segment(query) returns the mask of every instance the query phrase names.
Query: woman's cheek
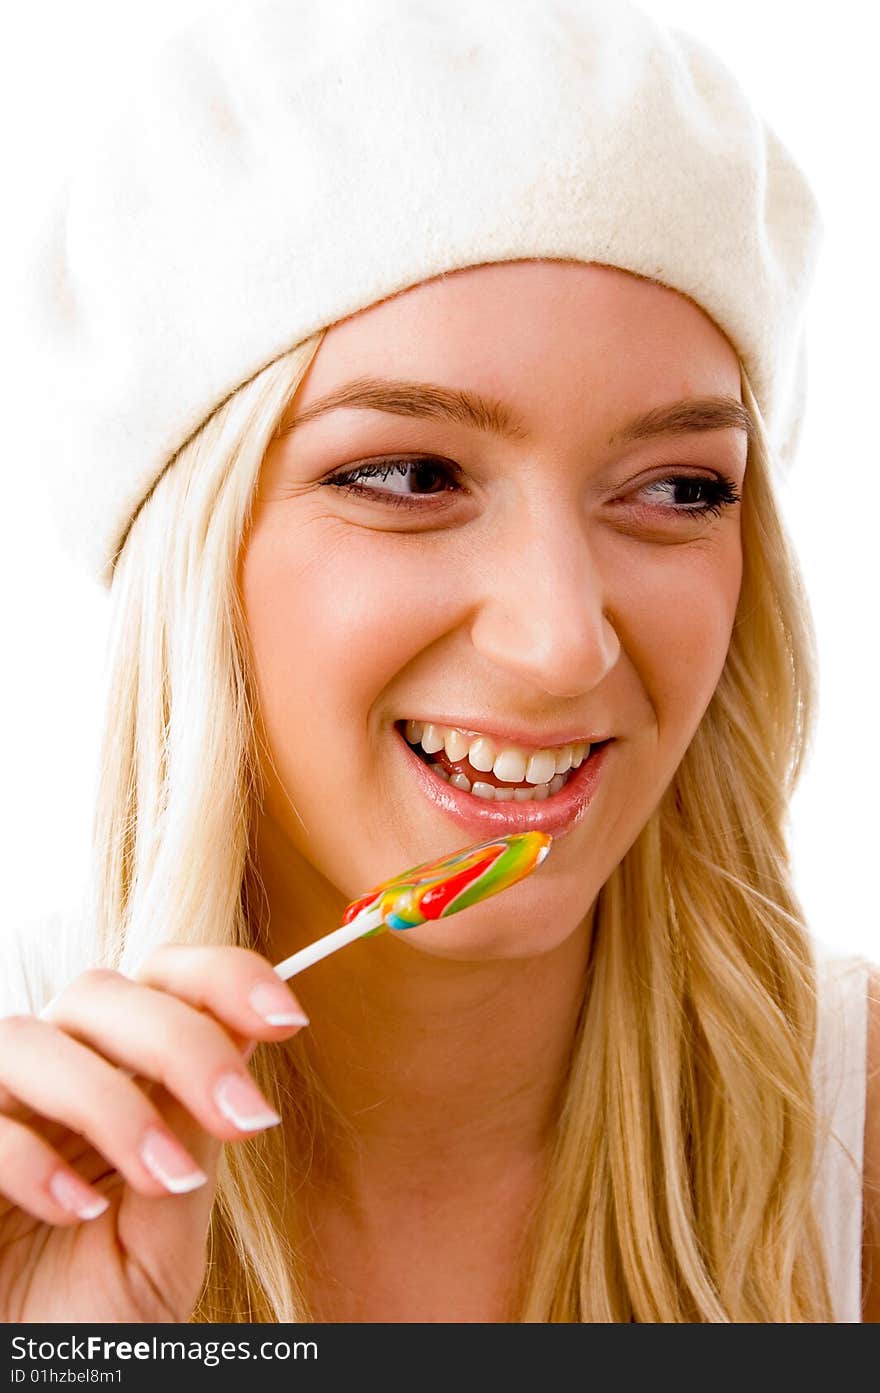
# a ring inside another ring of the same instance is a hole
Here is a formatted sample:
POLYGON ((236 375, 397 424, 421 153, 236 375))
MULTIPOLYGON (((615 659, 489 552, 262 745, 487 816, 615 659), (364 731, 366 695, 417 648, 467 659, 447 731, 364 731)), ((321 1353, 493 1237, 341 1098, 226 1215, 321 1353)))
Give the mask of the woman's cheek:
POLYGON ((297 772, 313 780, 334 763, 334 751, 348 762, 364 754, 364 738, 369 734, 371 714, 415 659, 454 624, 450 566, 441 546, 425 545, 425 534, 385 532, 329 516, 300 516, 291 523, 292 504, 275 504, 255 521, 242 566, 242 595, 258 677, 260 700, 269 740, 294 779, 297 772), (303 752, 302 729, 313 733, 303 752), (319 742, 323 745, 320 760, 315 752, 319 742))
POLYGON ((713 543, 681 550, 681 564, 664 570, 663 583, 654 589, 649 608, 658 617, 656 623, 644 626, 639 647, 644 683, 655 707, 662 738, 671 741, 678 754, 683 754, 712 699, 725 664, 734 624, 741 579, 741 554, 738 546, 724 545, 716 538, 713 543))
POLYGON ((308 611, 303 623, 314 627, 322 615, 348 669, 348 680, 357 683, 357 674, 344 656, 357 654, 362 661, 357 668, 368 682, 380 674, 389 682, 413 656, 446 632, 454 622, 455 572, 442 546, 426 544, 426 534, 394 532, 339 524, 330 530, 321 547, 319 563, 309 568, 303 589, 303 602, 308 611))

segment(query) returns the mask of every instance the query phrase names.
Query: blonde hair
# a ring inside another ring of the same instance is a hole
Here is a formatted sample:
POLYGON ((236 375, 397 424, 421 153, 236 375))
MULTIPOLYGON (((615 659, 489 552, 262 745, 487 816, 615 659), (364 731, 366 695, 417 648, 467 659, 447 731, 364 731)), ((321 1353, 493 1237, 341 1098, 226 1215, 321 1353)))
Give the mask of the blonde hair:
MULTIPOLYGON (((598 895, 587 983, 557 1128, 556 1147, 524 1247, 521 1298, 510 1319, 532 1322, 795 1322, 832 1320, 825 1263, 811 1196, 819 1130, 810 1078, 818 999, 811 940, 792 886, 785 836, 786 810, 807 752, 815 710, 815 644, 805 592, 773 496, 760 413, 743 372, 743 399, 755 419, 742 504, 744 573, 730 651, 713 699, 660 804, 598 895)), ((261 787, 258 753, 262 739, 236 578, 263 455, 321 340, 320 333, 276 360, 224 401, 180 451, 139 511, 116 562, 108 669, 108 696, 95 820, 91 904, 105 962, 131 971, 158 942, 229 943, 265 950, 265 904, 250 851, 261 787)), ((310 1320, 296 1251, 296 1190, 327 1140, 330 1113, 305 1031, 286 1047, 258 1048, 252 1066, 262 1087, 294 1124, 224 1149, 204 1289, 192 1319, 205 1322, 310 1320)))

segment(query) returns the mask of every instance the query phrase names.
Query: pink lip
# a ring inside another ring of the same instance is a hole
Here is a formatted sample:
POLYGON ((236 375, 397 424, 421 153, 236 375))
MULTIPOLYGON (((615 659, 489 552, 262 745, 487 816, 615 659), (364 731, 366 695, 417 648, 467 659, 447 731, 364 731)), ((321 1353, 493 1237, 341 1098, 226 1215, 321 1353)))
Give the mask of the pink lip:
POLYGON ((585 815, 595 794, 602 771, 616 742, 612 742, 591 754, 558 793, 540 802, 499 804, 489 800, 482 800, 455 788, 438 778, 416 754, 399 731, 394 731, 406 755, 409 765, 427 797, 440 809, 468 831, 482 837, 534 830, 544 831, 558 837, 570 831, 585 815))
POLYGON ((455 719, 451 717, 438 718, 418 716, 418 721, 423 726, 429 723, 446 728, 455 728, 473 736, 487 736, 506 744, 510 744, 529 749, 559 748, 566 744, 583 743, 598 744, 611 738, 610 734, 602 735, 585 735, 582 729, 575 733, 559 729, 542 731, 517 731, 511 725, 504 729, 493 727, 481 718, 470 723, 468 718, 455 719))

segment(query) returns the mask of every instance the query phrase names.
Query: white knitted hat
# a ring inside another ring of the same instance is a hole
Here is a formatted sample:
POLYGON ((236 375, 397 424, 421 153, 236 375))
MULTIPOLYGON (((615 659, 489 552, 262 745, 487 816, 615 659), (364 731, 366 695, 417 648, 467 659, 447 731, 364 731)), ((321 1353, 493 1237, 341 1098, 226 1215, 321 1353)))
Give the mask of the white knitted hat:
POLYGON ((693 298, 725 333, 746 367, 782 470, 793 457, 804 393, 803 312, 821 237, 817 204, 801 171, 717 57, 688 35, 669 31, 623 0, 243 0, 222 6, 166 44, 131 89, 130 101, 74 170, 25 277, 27 330, 42 380, 53 384, 36 443, 62 545, 104 586, 111 583, 114 559, 141 502, 179 447, 230 392, 315 330, 441 272, 487 262, 538 257, 600 262, 653 278, 693 298))

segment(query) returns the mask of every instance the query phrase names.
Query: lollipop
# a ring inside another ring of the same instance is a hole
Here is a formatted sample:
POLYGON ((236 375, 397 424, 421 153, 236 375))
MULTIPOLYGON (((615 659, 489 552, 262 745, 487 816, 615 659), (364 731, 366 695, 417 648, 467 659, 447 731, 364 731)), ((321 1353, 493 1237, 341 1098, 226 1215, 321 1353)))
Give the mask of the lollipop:
POLYGON ((285 980, 359 937, 372 936, 387 930, 403 931, 427 922, 452 915, 510 887, 535 870, 547 856, 552 839, 549 834, 533 831, 500 837, 420 865, 385 882, 347 907, 340 927, 276 965, 275 972, 285 980))

